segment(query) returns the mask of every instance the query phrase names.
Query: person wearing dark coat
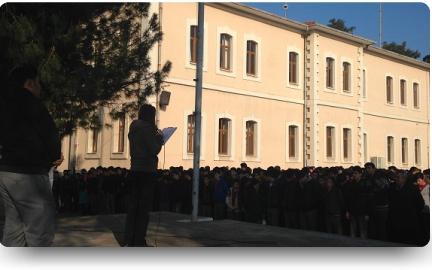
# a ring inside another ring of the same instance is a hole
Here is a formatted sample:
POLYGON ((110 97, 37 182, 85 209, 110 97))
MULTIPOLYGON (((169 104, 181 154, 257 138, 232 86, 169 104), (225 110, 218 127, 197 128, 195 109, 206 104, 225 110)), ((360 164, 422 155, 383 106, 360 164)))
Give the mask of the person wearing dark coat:
POLYGON ((385 241, 387 240, 387 227, 386 227, 388 215, 388 195, 390 184, 388 177, 385 171, 376 169, 374 163, 365 163, 365 174, 364 176, 366 181, 369 182, 372 188, 372 201, 373 207, 369 223, 369 237, 373 239, 385 241))
POLYGON ((296 229, 300 228, 299 223, 299 186, 298 181, 294 173, 290 173, 285 176, 286 178, 284 182, 283 191, 283 197, 282 201, 284 212, 284 223, 285 227, 296 229))
POLYGON ((157 177, 158 154, 163 144, 163 139, 162 132, 158 130, 155 124, 155 109, 152 105, 145 104, 140 108, 138 118, 131 123, 128 136, 130 144, 131 166, 129 176, 131 191, 126 220, 125 235, 125 245, 130 246, 148 246, 145 240, 149 219, 149 212, 152 208, 154 191, 156 185, 157 177))
POLYGON ((244 199, 245 219, 246 222, 257 223, 261 223, 262 221, 264 209, 263 208, 262 198, 259 193, 259 189, 260 185, 259 181, 257 179, 251 178, 248 183, 245 187, 244 199))
POLYGON ((322 189, 318 181, 316 173, 307 173, 300 178, 299 183, 299 192, 300 204, 299 202, 300 210, 300 225, 301 229, 306 230, 318 230, 318 210, 321 205, 322 201, 322 189))
POLYGON ((331 177, 326 177, 326 181, 325 184, 326 190, 324 194, 323 203, 325 217, 326 229, 326 233, 331 233, 342 234, 342 217, 345 212, 345 204, 343 196, 341 191, 335 184, 335 180, 331 177))
POLYGON ((362 176, 362 171, 360 167, 354 167, 352 181, 345 190, 346 194, 347 211, 346 216, 350 222, 350 233, 351 237, 359 237, 365 239, 368 237, 368 228, 369 218, 373 210, 372 197, 372 187, 370 183, 365 180, 362 176))
POLYGON ((421 228, 421 213, 425 204, 423 199, 419 190, 415 185, 408 183, 406 172, 401 172, 398 176, 396 182, 391 186, 389 194, 389 207, 388 226, 389 240, 393 242, 402 243, 410 245, 421 245, 422 241, 421 228))

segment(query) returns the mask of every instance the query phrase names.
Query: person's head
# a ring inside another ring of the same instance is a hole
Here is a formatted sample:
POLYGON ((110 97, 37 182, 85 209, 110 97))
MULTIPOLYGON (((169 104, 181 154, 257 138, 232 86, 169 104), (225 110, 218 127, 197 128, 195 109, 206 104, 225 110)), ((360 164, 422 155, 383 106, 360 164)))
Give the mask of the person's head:
POLYGON ((398 177, 396 179, 396 183, 399 187, 403 187, 405 184, 407 180, 408 176, 408 175, 405 171, 401 171, 398 173, 398 177))
POLYGON ((360 166, 354 166, 352 169, 352 177, 355 182, 359 182, 361 180, 362 174, 362 170, 360 166))
POLYGON ((35 67, 31 65, 26 64, 17 67, 12 70, 9 74, 8 81, 10 91, 14 91, 14 90, 19 88, 23 88, 27 90, 37 97, 40 97, 41 93, 41 86, 38 75, 38 71, 35 67))
POLYGON ((365 165, 366 174, 370 175, 371 176, 375 174, 376 169, 375 164, 371 162, 367 162, 365 165))
POLYGON ((332 177, 327 177, 326 176, 325 185, 327 189, 328 190, 332 190, 335 184, 334 178, 332 177))
POLYGON ((154 125, 155 125, 155 121, 156 111, 155 107, 149 104, 145 104, 140 107, 138 115, 138 119, 143 121, 148 122, 154 125))

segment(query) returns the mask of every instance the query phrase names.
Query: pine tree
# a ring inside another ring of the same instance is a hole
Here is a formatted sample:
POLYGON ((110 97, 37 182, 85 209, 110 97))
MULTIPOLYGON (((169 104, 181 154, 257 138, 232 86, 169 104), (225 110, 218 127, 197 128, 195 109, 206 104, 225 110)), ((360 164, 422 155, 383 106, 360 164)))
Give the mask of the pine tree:
POLYGON ((400 44, 398 44, 395 42, 387 43, 389 42, 384 42, 382 48, 388 50, 395 52, 399 54, 414 58, 416 59, 420 57, 421 53, 417 50, 415 50, 415 51, 411 49, 406 47, 406 41, 404 41, 400 44))
POLYGON ((335 29, 342 31, 347 32, 352 34, 356 27, 352 26, 353 27, 348 27, 345 25, 345 21, 343 19, 339 19, 333 18, 331 19, 330 19, 328 24, 326 25, 328 26, 335 29))
POLYGON ((6 75, 13 67, 23 63, 32 63, 38 66, 44 87, 43 99, 46 103, 63 136, 71 134, 76 127, 93 128, 100 127, 99 107, 108 107, 114 119, 125 112, 133 117, 141 104, 145 103, 149 96, 160 91, 164 86, 163 82, 172 67, 168 60, 159 71, 150 70, 151 62, 149 52, 162 38, 157 14, 149 14, 150 3, 96 4, 75 3, 71 4, 6 4, 1 7, 0 28, 0 54, 2 83, 6 79, 6 75))

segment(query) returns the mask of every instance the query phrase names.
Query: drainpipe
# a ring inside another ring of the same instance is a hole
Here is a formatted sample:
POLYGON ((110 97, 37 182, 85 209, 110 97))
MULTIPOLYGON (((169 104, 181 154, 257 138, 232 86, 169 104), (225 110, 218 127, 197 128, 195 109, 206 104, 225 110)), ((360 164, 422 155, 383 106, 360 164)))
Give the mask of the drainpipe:
MULTIPOLYGON (((159 127, 160 117, 159 97, 159 93, 156 93, 156 117, 156 126, 159 127)), ((158 42, 157 69, 159 72, 161 69, 161 56, 162 42, 160 39, 158 42)), ((160 2, 158 3, 159 13, 159 31, 162 31, 162 15, 163 9, 162 2, 160 2)))
POLYGON ((306 31, 303 36, 304 46, 304 62, 303 85, 304 89, 303 93, 304 95, 303 99, 304 103, 303 110, 303 167, 305 167, 308 165, 306 157, 307 157, 306 150, 306 141, 307 135, 306 137, 307 129, 306 123, 307 115, 307 105, 306 101, 307 93, 306 84, 307 74, 306 76, 307 69, 306 65, 307 59, 306 52, 307 54, 306 45, 306 40, 309 34, 309 27, 310 26, 306 25, 306 31))

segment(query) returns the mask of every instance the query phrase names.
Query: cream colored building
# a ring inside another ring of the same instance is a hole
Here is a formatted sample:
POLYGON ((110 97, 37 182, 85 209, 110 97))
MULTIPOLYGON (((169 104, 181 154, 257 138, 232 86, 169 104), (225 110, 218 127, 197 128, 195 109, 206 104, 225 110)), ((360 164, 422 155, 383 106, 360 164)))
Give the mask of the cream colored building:
MULTIPOLYGON (((371 160, 383 167, 394 165, 400 168, 418 167, 429 168, 429 64, 375 47, 372 41, 314 23, 305 24, 292 21, 243 5, 231 3, 206 3, 205 7, 201 166, 237 166, 244 161, 251 167, 265 167, 278 165, 284 168, 299 168, 305 166, 361 165, 371 160)), ((170 104, 165 107, 156 106, 156 96, 149 101, 158 108, 158 127, 174 126, 179 128, 159 155, 160 168, 175 166, 192 167, 193 119, 195 96, 195 32, 197 21, 197 3, 152 3, 152 12, 159 13, 164 39, 152 52, 153 68, 168 60, 173 64, 165 89, 171 93, 170 104)), ((76 168, 87 168, 99 166, 129 167, 129 153, 127 135, 130 119, 112 121, 105 109, 103 122, 110 125, 94 135, 92 131, 80 129, 71 138, 65 138, 63 145, 66 161, 61 169, 65 169, 68 163, 69 149, 76 168)))

